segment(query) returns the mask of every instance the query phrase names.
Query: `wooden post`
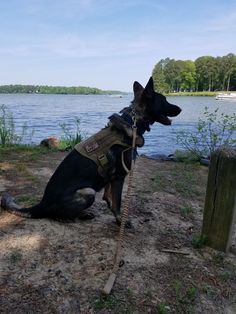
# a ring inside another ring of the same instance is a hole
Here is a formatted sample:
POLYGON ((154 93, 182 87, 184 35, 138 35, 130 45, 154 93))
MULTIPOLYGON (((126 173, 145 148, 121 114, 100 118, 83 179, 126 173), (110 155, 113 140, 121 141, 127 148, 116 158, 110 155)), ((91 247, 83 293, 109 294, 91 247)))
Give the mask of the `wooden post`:
POLYGON ((236 214, 236 150, 230 149, 219 150, 212 154, 209 170, 207 187, 204 212, 202 232, 202 236, 206 237, 206 244, 211 247, 217 250, 228 252, 231 244, 233 227, 236 214))

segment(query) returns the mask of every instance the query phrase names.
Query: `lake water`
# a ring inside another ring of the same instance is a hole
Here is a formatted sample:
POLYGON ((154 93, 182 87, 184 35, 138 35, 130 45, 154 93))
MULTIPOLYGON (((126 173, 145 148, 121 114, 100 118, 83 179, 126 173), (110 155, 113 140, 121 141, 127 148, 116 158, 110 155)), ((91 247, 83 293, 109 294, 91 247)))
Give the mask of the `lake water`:
MULTIPOLYGON (((0 104, 6 105, 8 110, 13 113, 15 123, 18 132, 25 122, 29 129, 34 131, 31 142, 38 143, 43 139, 50 136, 62 137, 63 133, 60 124, 64 123, 71 127, 75 125, 74 120, 76 116, 80 119, 80 127, 84 135, 88 136, 98 131, 107 124, 109 116, 113 113, 117 113, 124 107, 128 106, 132 99, 132 95, 126 95, 121 98, 116 98, 104 95, 51 95, 29 94, 0 94, 0 104)), ((182 111, 180 115, 172 120, 172 126, 164 126, 157 123, 151 127, 151 132, 145 134, 145 146, 139 150, 139 153, 144 153, 148 155, 157 154, 171 154, 179 147, 176 143, 176 133, 180 130, 193 129, 206 106, 211 110, 218 108, 222 112, 230 114, 236 113, 236 101, 226 100, 217 101, 212 97, 168 97, 168 101, 181 107, 182 111)))

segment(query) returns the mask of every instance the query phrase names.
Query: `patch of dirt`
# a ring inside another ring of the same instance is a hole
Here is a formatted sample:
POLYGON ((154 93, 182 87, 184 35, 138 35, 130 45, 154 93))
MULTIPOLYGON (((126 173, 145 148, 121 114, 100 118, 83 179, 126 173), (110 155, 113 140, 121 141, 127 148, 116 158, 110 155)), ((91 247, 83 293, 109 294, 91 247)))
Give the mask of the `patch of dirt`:
MULTIPOLYGON (((0 313, 133 313, 236 313, 236 257, 235 253, 225 254, 207 248, 195 249, 192 244, 193 238, 201 233, 202 216, 208 169, 200 165, 158 161, 143 157, 136 162, 130 212, 133 228, 127 229, 123 253, 124 265, 120 269, 111 295, 105 298, 100 295, 112 269, 120 229, 115 223, 114 218, 102 200, 102 192, 97 195, 96 201, 91 209, 97 216, 91 221, 78 221, 71 223, 62 223, 43 219, 35 220, 18 217, 2 210, 0 214, 0 313)), ((29 205, 40 199, 48 179, 65 155, 61 152, 33 155, 29 152, 1 156, 0 169, 0 191, 8 190, 23 205, 29 205)))

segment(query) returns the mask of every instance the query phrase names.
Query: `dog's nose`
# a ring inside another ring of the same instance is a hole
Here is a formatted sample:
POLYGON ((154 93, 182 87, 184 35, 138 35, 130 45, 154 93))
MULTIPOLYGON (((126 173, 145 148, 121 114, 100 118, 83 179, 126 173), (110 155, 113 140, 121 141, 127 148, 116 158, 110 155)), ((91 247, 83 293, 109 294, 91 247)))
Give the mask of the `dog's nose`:
POLYGON ((183 110, 181 108, 177 106, 177 115, 181 113, 180 112, 183 110))
POLYGON ((174 107, 174 114, 175 116, 179 115, 182 110, 181 109, 181 108, 176 105, 174 105, 175 109, 174 107))

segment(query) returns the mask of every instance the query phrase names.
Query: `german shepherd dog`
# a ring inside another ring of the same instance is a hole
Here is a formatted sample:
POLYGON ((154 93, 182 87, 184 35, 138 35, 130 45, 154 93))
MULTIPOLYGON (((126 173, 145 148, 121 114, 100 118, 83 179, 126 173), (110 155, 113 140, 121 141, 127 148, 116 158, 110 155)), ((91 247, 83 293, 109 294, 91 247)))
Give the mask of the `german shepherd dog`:
MULTIPOLYGON (((124 145, 116 144, 108 147, 104 153, 109 161, 108 165, 101 172, 97 163, 74 149, 68 154, 58 167, 50 179, 45 189, 43 197, 39 203, 29 208, 21 208, 8 193, 3 193, 1 201, 1 207, 17 215, 30 218, 47 218, 63 220, 72 220, 76 218, 83 219, 90 219, 94 217, 92 213, 89 213, 84 210, 92 205, 95 199, 95 194, 103 188, 105 188, 103 198, 113 213, 119 225, 121 221, 121 214, 120 210, 123 185, 127 172, 125 169, 124 164, 129 168, 131 163, 131 159, 137 154, 130 150, 132 139, 128 131, 132 128, 133 122, 133 115, 135 115, 136 123, 137 136, 142 139, 145 131, 150 131, 150 127, 153 123, 158 122, 164 125, 170 125, 172 121, 168 118, 176 116, 182 111, 179 107, 169 103, 163 95, 154 91, 153 81, 152 76, 144 89, 136 80, 133 85, 134 98, 129 107, 124 108, 121 112, 121 115, 115 114, 120 120, 118 124, 110 122, 109 130, 117 129, 116 125, 121 125, 124 120, 124 126, 118 127, 118 133, 123 135, 123 139, 124 145)), ((143 146, 144 142, 138 146, 143 146)), ((136 143, 135 152, 138 145, 136 143)))

